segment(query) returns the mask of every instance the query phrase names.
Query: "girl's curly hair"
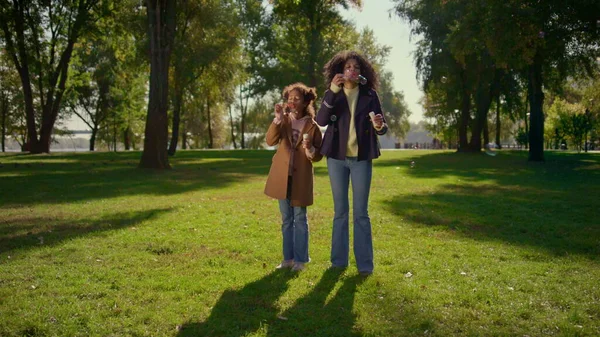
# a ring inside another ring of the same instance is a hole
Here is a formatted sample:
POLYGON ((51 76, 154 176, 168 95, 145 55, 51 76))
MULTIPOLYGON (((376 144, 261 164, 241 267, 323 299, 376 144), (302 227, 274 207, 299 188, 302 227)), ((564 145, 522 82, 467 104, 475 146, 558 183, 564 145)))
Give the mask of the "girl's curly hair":
POLYGON ((306 109, 305 107, 304 115, 308 115, 314 118, 315 116, 314 102, 317 97, 316 88, 312 87, 313 88, 306 86, 304 83, 298 82, 289 85, 284 88, 282 94, 285 101, 287 101, 288 98, 291 91, 296 90, 301 93, 303 97, 306 104, 306 109))
POLYGON ((326 88, 329 88, 333 78, 336 74, 344 72, 344 64, 350 59, 355 59, 360 66, 360 71, 361 75, 367 78, 367 82, 365 86, 375 90, 379 87, 379 80, 371 63, 367 59, 357 52, 345 50, 347 51, 341 51, 331 58, 323 68, 326 88))

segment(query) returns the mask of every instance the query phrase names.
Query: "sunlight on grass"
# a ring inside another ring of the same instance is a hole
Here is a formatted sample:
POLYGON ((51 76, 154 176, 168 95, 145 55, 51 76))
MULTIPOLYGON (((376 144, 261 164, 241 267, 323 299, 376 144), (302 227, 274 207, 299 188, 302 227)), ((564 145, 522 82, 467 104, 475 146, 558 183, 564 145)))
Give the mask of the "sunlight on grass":
POLYGON ((221 336, 369 336, 532 335, 594 336, 600 334, 600 267, 600 227, 595 218, 600 193, 599 156, 548 153, 546 164, 528 164, 524 152, 499 151, 497 156, 455 154, 447 151, 387 151, 375 162, 369 210, 373 229, 376 270, 369 279, 358 276, 352 256, 347 270, 329 269, 329 258, 333 207, 325 160, 315 164, 315 205, 308 207, 311 261, 303 273, 273 270, 281 258, 280 217, 276 202, 262 193, 273 151, 181 151, 172 159, 173 169, 163 172, 136 169, 140 153, 66 153, 47 156, 2 156, 0 175, 0 291, 0 336, 84 335, 221 336))

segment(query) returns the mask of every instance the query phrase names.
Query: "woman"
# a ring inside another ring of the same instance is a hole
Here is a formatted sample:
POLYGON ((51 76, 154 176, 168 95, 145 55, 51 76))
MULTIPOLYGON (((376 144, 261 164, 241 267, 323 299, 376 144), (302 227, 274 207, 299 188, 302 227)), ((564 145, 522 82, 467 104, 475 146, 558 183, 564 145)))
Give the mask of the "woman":
POLYGON ((266 143, 270 146, 279 145, 274 156, 265 188, 265 194, 279 200, 279 208, 282 216, 283 260, 277 268, 291 268, 295 271, 304 270, 304 264, 310 261, 308 250, 308 235, 307 206, 313 205, 313 168, 312 163, 321 160, 322 156, 320 152, 322 137, 320 130, 314 119, 315 112, 313 105, 317 96, 315 88, 309 88, 302 83, 294 83, 283 89, 283 96, 287 103, 285 107, 281 104, 275 104, 275 117, 266 134, 266 143))
POLYGON ((371 63, 355 51, 343 51, 334 56, 323 68, 327 87, 316 121, 321 126, 327 126, 320 153, 327 157, 327 163, 334 204, 334 212, 331 257, 332 267, 347 267, 349 256, 349 202, 348 197, 349 181, 352 180, 354 228, 354 253, 358 270, 363 275, 370 275, 373 271, 373 249, 370 219, 368 213, 368 202, 372 173, 372 160, 380 156, 378 136, 387 133, 387 125, 383 116, 380 101, 375 90, 379 83, 371 63), (361 77, 367 80, 365 84, 359 84, 361 77))

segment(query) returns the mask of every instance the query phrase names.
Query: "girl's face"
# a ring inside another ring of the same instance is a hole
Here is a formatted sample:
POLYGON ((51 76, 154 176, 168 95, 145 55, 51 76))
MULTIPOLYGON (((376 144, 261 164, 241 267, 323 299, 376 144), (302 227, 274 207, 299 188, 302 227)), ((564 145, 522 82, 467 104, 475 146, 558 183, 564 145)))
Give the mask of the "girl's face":
POLYGON ((304 116, 306 105, 303 94, 299 91, 299 90, 295 89, 289 92, 287 101, 288 105, 292 112, 296 113, 297 118, 300 118, 304 116))
POLYGON ((345 62, 344 67, 344 75, 346 79, 352 80, 357 79, 360 74, 361 68, 360 70, 360 65, 356 59, 350 58, 345 62))

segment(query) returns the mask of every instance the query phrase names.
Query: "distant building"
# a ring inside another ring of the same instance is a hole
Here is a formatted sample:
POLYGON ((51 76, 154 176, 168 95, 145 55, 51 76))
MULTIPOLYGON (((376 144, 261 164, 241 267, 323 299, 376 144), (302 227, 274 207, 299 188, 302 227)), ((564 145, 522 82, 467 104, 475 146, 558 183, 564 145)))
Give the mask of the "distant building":
POLYGON ((385 135, 379 137, 381 148, 386 149, 404 149, 425 148, 427 149, 438 148, 439 142, 429 135, 429 132, 423 128, 421 124, 411 124, 411 130, 407 133, 405 138, 401 139, 389 132, 385 135))

